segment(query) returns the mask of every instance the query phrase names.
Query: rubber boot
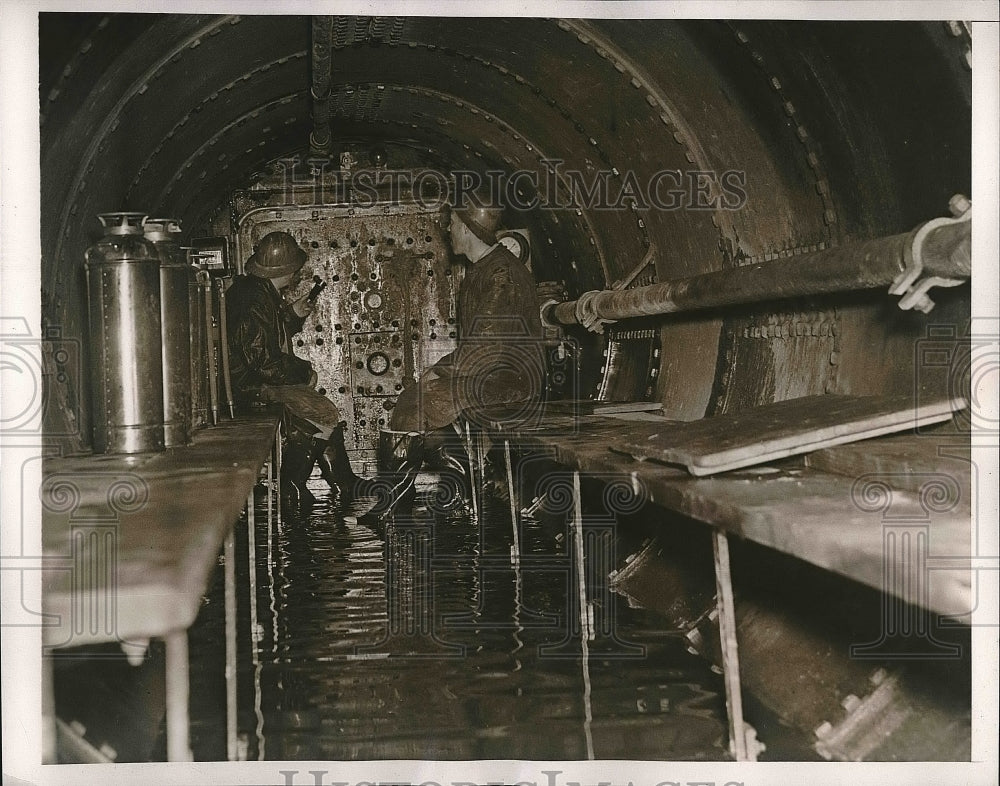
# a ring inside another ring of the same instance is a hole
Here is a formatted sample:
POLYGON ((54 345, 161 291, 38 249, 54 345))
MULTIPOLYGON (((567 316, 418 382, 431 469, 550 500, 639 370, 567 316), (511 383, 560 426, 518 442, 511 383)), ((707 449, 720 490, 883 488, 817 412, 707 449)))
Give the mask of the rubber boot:
POLYGON ((384 430, 380 433, 379 452, 379 476, 372 483, 372 492, 377 498, 376 504, 366 515, 370 517, 379 518, 394 512, 407 511, 415 496, 415 482, 423 461, 424 447, 424 437, 420 434, 384 430))
POLYGON ((298 430, 292 429, 288 433, 283 451, 281 471, 281 492, 282 504, 287 507, 301 509, 310 507, 316 500, 307 487, 307 482, 311 474, 318 452, 315 439, 310 435, 298 430))
POLYGON ((322 477, 332 488, 338 491, 340 504, 349 505, 356 496, 371 496, 373 481, 358 477, 354 472, 345 446, 345 424, 341 423, 332 433, 319 456, 318 461, 322 477))
POLYGON ((432 498, 436 510, 443 512, 453 511, 471 498, 471 478, 468 455, 464 443, 457 433, 450 426, 428 434, 425 440, 426 465, 440 472, 439 486, 432 498))

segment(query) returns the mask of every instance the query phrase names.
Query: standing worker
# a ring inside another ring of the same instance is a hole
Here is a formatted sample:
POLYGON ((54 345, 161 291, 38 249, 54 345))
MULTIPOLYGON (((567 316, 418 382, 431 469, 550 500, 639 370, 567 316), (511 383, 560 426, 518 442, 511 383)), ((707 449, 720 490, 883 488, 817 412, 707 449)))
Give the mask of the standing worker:
POLYGON ((287 413, 286 442, 282 465, 282 501, 296 506, 308 505, 316 500, 305 485, 318 460, 324 480, 333 488, 339 490, 341 503, 349 502, 364 483, 353 472, 344 442, 345 425, 335 404, 314 389, 318 377, 310 363, 291 352, 289 338, 301 330, 305 319, 313 309, 306 295, 290 304, 284 302, 283 295, 299 283, 306 254, 288 233, 275 231, 263 236, 245 265, 246 275, 237 276, 227 293, 227 323, 231 373, 237 406, 244 410, 274 402, 283 404, 287 413))

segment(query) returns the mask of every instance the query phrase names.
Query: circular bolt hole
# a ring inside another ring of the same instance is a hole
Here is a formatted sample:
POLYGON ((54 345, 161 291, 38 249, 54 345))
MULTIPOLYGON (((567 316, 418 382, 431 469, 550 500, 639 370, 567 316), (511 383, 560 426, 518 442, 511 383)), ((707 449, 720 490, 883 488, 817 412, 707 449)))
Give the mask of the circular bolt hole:
POLYGON ((346 388, 345 386, 342 386, 338 387, 338 393, 344 394, 345 392, 346 394, 346 388))
POLYGON ((374 352, 367 358, 367 368, 370 373, 377 376, 384 374, 388 371, 390 364, 388 356, 381 352, 374 352))
POLYGON ((364 367, 364 363, 360 361, 357 361, 355 365, 357 369, 363 369, 364 367))
POLYGON ((302 339, 298 339, 300 340, 297 340, 296 344, 298 347, 302 347, 304 346, 304 342, 302 339))
POLYGON ((343 343, 343 338, 339 336, 335 339, 335 343, 338 345, 342 345, 343 343))
POLYGON ((427 269, 427 273, 428 277, 432 277, 434 276, 434 272, 433 269, 427 269))
POLYGON ((407 237, 405 241, 407 245, 411 245, 414 243, 414 239, 411 237, 407 237))
POLYGON ((402 390, 402 385, 397 383, 397 384, 394 385, 394 389, 398 391, 402 390))
POLYGON ((430 235, 426 235, 428 236, 425 236, 425 242, 428 243, 432 242, 432 238, 430 235))
POLYGON ((398 358, 397 358, 392 361, 393 368, 394 367, 398 368, 402 365, 402 361, 398 358))
POLYGON ((326 395, 327 390, 323 387, 319 387, 317 392, 318 392, 322 395, 326 395))
POLYGON ((432 326, 436 325, 436 319, 432 318, 430 320, 429 318, 428 324, 432 326))
POLYGON ((316 325, 315 326, 315 330, 318 332, 322 332, 323 328, 322 329, 322 325, 318 324, 316 325))
POLYGON ((436 339, 437 338, 437 334, 433 332, 430 335, 431 340, 432 339, 436 339))
POLYGON ((358 243, 358 241, 357 240, 352 238, 349 243, 350 247, 352 248, 357 247, 358 243))
POLYGON ((335 323, 334 328, 335 331, 338 331, 342 329, 342 327, 340 323, 335 323))
POLYGON ((352 273, 350 277, 351 281, 357 281, 359 277, 357 273, 352 273))
POLYGON ((323 338, 317 338, 314 343, 318 346, 323 346, 324 342, 323 338))

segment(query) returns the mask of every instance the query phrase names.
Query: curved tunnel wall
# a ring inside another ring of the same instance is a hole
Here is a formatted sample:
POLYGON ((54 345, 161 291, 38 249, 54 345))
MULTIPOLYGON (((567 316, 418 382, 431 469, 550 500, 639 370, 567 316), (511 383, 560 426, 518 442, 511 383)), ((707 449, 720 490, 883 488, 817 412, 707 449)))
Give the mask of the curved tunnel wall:
MULTIPOLYGON (((630 176, 642 186, 663 170, 743 174, 746 200, 735 209, 645 209, 622 197, 614 209, 538 210, 535 217, 543 240, 535 263, 538 278, 566 279, 571 294, 607 286, 633 269, 652 248, 655 264, 635 280, 639 283, 798 254, 813 248, 902 231, 945 211, 950 195, 970 190, 970 76, 963 56, 969 40, 940 23, 825 23, 335 17, 333 23, 331 119, 335 144, 384 145, 390 166, 537 171, 545 183, 546 160, 559 159, 563 171, 606 172, 609 198, 615 203, 630 176)), ((189 236, 205 232, 229 198, 271 159, 307 151, 310 126, 310 20, 305 17, 41 14, 42 314, 71 338, 84 334, 83 252, 99 233, 95 213, 131 208, 179 217, 189 236)), ((910 390, 914 382, 913 343, 933 323, 962 325, 968 314, 968 286, 942 294, 930 316, 901 312, 882 291, 613 325, 605 339, 580 335, 587 346, 584 380, 608 399, 655 395, 670 417, 688 419, 821 391, 871 393, 910 390), (601 350, 613 344, 623 363, 605 371, 601 350), (653 333, 659 352, 648 354, 653 333)), ((61 395, 70 411, 85 401, 84 381, 70 379, 61 395)), ((79 406, 82 434, 86 434, 86 405, 79 406)))

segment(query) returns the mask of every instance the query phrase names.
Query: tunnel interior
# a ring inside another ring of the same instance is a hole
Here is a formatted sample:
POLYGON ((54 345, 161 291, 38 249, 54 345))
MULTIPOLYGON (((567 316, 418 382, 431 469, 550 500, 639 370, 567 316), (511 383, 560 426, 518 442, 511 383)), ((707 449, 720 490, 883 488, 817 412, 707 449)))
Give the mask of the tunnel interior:
MULTIPOLYGON (((509 207, 507 226, 529 239, 531 274, 571 299, 624 282, 626 288, 778 261, 809 263, 815 252, 910 231, 921 222, 946 214, 953 194, 971 196, 971 32, 963 23, 772 21, 41 13, 39 19, 42 334, 77 350, 47 359, 45 431, 65 457, 92 451, 86 252, 101 235, 97 214, 124 210, 179 220, 185 245, 219 248, 236 273, 259 239, 274 228, 291 233, 308 254, 303 289, 317 277, 328 285, 292 350, 314 364, 320 392, 334 400, 349 423, 347 443, 359 474, 373 471, 377 438, 400 391, 456 344, 455 297, 464 269, 449 252, 438 197, 467 175, 501 187, 509 207), (410 198, 400 203, 366 177, 395 172, 410 198)), ((622 320, 596 334, 574 326, 550 337, 548 397, 658 403, 669 421, 692 421, 819 394, 937 396, 967 393, 970 369, 927 367, 920 349, 924 340, 968 342, 970 285, 934 290, 932 312, 901 310, 883 288, 789 299, 778 292, 752 304, 622 320)), ((844 663, 830 652, 879 624, 854 612, 879 610, 875 589, 851 585, 829 616, 809 616, 843 588, 820 570, 748 542, 735 549, 742 586, 741 631, 757 664, 772 665, 780 647, 808 673, 798 694, 769 669, 751 670, 749 681, 802 729, 841 710, 836 690, 862 695, 870 678, 868 664, 844 663), (784 604, 796 580, 807 590, 789 612, 784 604)), ((628 552, 650 554, 648 573, 635 579, 647 607, 670 617, 678 608, 666 590, 675 585, 691 599, 685 622, 704 621, 713 596, 709 537, 700 524, 645 509, 622 516, 628 552)), ((953 674, 944 666, 921 683, 945 683, 948 703, 939 759, 967 755, 967 652, 953 674)), ((318 532, 344 549, 374 550, 370 537, 343 529, 318 532)), ((934 714, 905 744, 911 759, 934 733, 934 714)), ((565 557, 562 520, 538 537, 565 557)), ((311 548, 292 537, 286 545, 311 565, 311 548)), ((594 510, 608 497, 584 484, 594 510)), ((709 640, 700 652, 711 660, 720 644, 709 640)))
MULTIPOLYGON (((378 165, 394 170, 519 175, 516 198, 544 206, 521 213, 531 237, 535 280, 564 282, 569 296, 607 287, 635 272, 631 286, 798 255, 856 240, 897 233, 946 212, 950 195, 970 192, 971 91, 968 29, 942 23, 877 23, 244 16, 41 13, 40 18, 41 217, 43 314, 47 329, 74 340, 87 337, 83 253, 100 234, 96 213, 131 209, 180 219, 185 239, 222 235, 234 257, 250 253, 238 242, 239 192, 251 194, 282 178, 308 182, 318 104, 329 121, 332 174, 340 174, 338 155, 349 152, 357 172, 378 165), (593 196, 584 203, 569 198, 582 186, 593 196), (312 100, 318 88, 329 103, 312 100)), ((933 323, 961 326, 968 315, 968 288, 942 292, 930 316, 901 311, 882 293, 795 300, 616 323, 600 337, 577 331, 573 396, 662 401, 666 416, 687 420, 811 394, 909 392, 914 382, 912 343, 933 323)), ((46 415, 50 433, 75 433, 67 449, 85 450, 89 431, 87 385, 72 368, 57 385, 46 415)), ((336 191, 320 198, 336 204, 336 191)))

